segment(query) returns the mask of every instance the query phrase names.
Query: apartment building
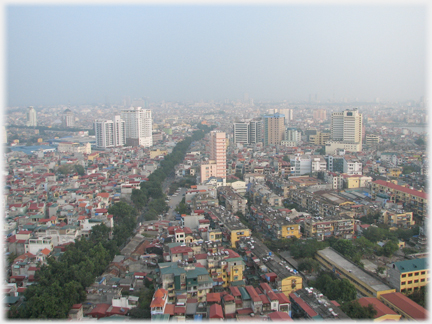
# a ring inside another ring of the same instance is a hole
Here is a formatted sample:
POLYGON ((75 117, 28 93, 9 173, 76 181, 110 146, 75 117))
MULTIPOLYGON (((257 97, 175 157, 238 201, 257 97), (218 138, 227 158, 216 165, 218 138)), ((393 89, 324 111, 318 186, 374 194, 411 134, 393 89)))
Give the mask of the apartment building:
POLYGON ((354 219, 350 217, 335 216, 330 218, 320 219, 323 217, 314 217, 316 218, 305 219, 304 224, 305 236, 315 238, 321 241, 328 237, 333 236, 344 239, 351 239, 354 234, 354 219))
POLYGON ((422 217, 427 216, 428 208, 428 196, 426 192, 415 190, 407 186, 397 185, 397 181, 394 180, 389 182, 381 180, 372 181, 371 188, 372 199, 376 199, 377 196, 384 195, 393 203, 403 202, 405 207, 410 208, 417 214, 422 217))
POLYGON ((409 294, 423 286, 426 286, 429 282, 429 272, 427 258, 418 258, 420 259, 415 259, 391 263, 388 267, 387 271, 389 284, 393 287, 399 292, 405 293, 409 294))

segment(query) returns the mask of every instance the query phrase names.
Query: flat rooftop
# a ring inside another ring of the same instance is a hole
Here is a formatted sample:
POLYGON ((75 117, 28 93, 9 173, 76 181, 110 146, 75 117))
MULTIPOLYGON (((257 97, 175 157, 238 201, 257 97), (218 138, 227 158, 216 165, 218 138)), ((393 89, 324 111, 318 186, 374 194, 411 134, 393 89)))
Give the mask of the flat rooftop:
POLYGON ((349 261, 331 248, 329 247, 318 251, 317 252, 319 255, 325 257, 330 260, 336 265, 340 268, 350 272, 354 276, 363 282, 376 291, 383 291, 393 289, 376 278, 370 275, 353 263, 349 261))

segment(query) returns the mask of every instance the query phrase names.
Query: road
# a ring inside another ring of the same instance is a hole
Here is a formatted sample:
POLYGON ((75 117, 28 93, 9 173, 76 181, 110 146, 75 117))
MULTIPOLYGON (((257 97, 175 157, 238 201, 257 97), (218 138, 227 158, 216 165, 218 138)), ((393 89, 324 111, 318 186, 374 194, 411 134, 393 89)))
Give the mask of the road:
POLYGON ((170 208, 168 212, 168 216, 167 218, 163 217, 163 219, 170 220, 175 220, 175 209, 179 203, 180 203, 184 196, 182 196, 186 193, 187 189, 188 188, 179 188, 180 190, 177 196, 168 196, 168 198, 169 202, 167 203, 170 208))

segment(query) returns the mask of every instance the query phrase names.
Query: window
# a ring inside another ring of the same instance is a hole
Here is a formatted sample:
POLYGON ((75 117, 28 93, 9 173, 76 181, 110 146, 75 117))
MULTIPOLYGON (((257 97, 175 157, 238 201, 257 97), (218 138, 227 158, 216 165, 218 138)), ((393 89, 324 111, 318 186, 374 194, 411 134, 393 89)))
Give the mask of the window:
POLYGON ((425 282, 425 281, 424 277, 422 280, 421 278, 421 282, 425 282))
POLYGON ((423 271, 422 270, 421 275, 424 275, 425 273, 425 271, 423 271))
POLYGON ((402 274, 402 278, 405 278, 406 276, 406 274, 402 274))
POLYGON ((408 276, 411 277, 413 276, 413 273, 409 273, 408 276))
POLYGON ((414 283, 418 283, 419 280, 417 279, 418 280, 414 280, 414 283))
POLYGON ((412 280, 411 280, 407 282, 409 283, 407 284, 412 284, 412 280))
POLYGON ((406 284, 405 280, 404 282, 401 282, 401 285, 405 285, 406 284))
POLYGON ((401 292, 405 292, 407 290, 405 288, 401 290, 401 292))
POLYGON ((419 272, 417 272, 413 275, 418 276, 419 274, 419 272))

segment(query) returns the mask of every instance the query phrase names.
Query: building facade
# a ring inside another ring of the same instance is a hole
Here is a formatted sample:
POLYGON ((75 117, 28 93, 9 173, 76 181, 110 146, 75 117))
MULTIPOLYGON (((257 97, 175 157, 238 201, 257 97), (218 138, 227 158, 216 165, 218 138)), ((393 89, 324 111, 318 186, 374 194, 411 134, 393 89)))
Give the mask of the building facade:
POLYGON ((285 117, 281 114, 275 114, 263 117, 264 131, 264 145, 279 145, 284 138, 284 121, 285 117))
POLYGON ((27 121, 26 125, 28 126, 32 126, 33 127, 37 126, 37 117, 36 112, 33 106, 29 106, 31 107, 28 107, 27 116, 27 121))
POLYGON ((153 145, 152 127, 152 111, 148 109, 142 109, 142 107, 138 107, 136 108, 132 108, 121 111, 121 117, 125 122, 126 142, 137 143, 139 146, 150 147, 153 145))

